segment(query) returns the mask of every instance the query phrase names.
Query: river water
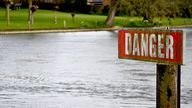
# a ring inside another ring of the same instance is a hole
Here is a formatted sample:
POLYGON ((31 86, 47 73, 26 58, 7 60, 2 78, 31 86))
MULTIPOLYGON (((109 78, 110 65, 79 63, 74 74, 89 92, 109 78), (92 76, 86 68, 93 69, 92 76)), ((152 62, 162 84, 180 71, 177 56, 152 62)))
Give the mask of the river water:
MULTIPOLYGON (((62 33, 23 34, 11 35, 0 35, 0 108, 155 108, 156 104, 156 64, 154 63, 129 60, 124 60, 118 59, 117 38, 117 32, 103 31, 99 31, 97 32, 84 32, 62 33)), ((186 65, 182 66, 181 103, 182 108, 191 108, 192 106, 192 59, 192 29, 186 29, 187 33, 186 61, 186 65)))

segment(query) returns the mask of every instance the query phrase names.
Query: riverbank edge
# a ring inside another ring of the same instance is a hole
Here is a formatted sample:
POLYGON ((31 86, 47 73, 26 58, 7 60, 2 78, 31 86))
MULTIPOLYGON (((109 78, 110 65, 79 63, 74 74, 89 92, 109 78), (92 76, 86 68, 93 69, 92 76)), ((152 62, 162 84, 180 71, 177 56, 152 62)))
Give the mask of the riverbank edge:
MULTIPOLYGON (((15 34, 22 34, 37 33, 50 33, 65 32, 80 32, 95 31, 111 31, 125 29, 140 29, 143 27, 127 27, 113 26, 115 27, 111 27, 97 28, 82 28, 66 29, 39 29, 41 30, 35 29, 37 30, 33 29, 29 30, 28 29, 24 30, 8 30, 0 31, 0 35, 15 34)), ((188 28, 192 28, 192 25, 184 25, 182 26, 171 26, 167 27, 169 26, 152 27, 144 27, 144 28, 148 29, 152 28, 150 29, 168 29, 166 28, 173 29, 177 29, 188 28)))
POLYGON ((65 32, 79 32, 94 31, 112 31, 121 29, 124 27, 120 27, 114 26, 116 27, 112 27, 98 28, 77 28, 71 29, 73 28, 67 29, 41 29, 37 30, 39 29, 35 29, 27 30, 29 29, 23 30, 8 30, 0 31, 0 35, 15 34, 21 34, 36 33, 50 33, 65 32))

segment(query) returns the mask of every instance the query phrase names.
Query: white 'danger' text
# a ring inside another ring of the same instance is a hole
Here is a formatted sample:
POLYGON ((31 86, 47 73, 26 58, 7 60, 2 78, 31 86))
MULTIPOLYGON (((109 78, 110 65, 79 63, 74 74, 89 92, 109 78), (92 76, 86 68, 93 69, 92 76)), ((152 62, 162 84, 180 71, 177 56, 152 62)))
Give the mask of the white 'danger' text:
POLYGON ((157 58, 170 59, 174 59, 174 47, 173 49, 174 42, 173 38, 174 39, 172 35, 159 34, 155 34, 141 33, 142 34, 135 33, 133 34, 129 33, 125 33, 125 53, 126 55, 137 56, 149 57, 154 58, 159 57, 157 58))

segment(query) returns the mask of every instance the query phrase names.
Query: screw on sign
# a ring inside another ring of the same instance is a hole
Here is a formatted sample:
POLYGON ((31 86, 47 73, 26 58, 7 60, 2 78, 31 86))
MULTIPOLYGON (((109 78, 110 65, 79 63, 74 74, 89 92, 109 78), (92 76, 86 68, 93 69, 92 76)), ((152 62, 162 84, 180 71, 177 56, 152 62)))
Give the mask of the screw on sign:
POLYGON ((184 46, 183 31, 160 30, 159 30, 120 30, 118 35, 118 54, 119 58, 128 59, 132 59, 144 61, 148 61, 157 62, 157 92, 156 107, 159 108, 180 108, 180 74, 181 70, 180 65, 183 64, 183 54, 184 46))

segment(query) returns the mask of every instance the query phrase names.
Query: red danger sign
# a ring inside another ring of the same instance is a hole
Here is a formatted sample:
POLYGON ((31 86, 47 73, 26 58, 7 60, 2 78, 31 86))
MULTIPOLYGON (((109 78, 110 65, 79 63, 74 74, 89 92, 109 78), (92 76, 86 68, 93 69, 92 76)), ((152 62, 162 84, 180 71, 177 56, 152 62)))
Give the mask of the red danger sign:
POLYGON ((120 30, 118 35, 118 52, 119 58, 128 59, 133 59, 147 61, 151 61, 161 63, 168 63, 179 64, 183 64, 183 32, 181 31, 168 31, 148 30, 120 30))

